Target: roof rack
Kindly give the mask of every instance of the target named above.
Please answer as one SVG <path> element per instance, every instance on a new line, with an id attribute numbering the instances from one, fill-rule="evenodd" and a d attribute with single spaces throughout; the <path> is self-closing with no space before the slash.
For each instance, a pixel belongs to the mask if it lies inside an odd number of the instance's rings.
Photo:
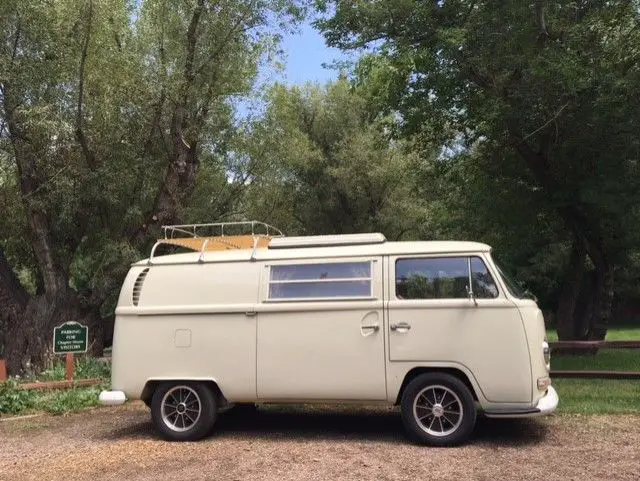
<path id="1" fill-rule="evenodd" d="M 285 236 L 279 229 L 260 221 L 237 221 L 235 222 L 227 222 L 200 224 L 167 225 L 162 227 L 164 238 L 158 240 L 154 245 L 147 263 L 151 266 L 157 248 L 161 245 L 170 245 L 183 247 L 200 253 L 198 262 L 204 262 L 204 251 L 247 249 L 252 249 L 250 260 L 254 260 L 256 249 L 260 247 L 267 247 L 272 238 Z"/>
<path id="2" fill-rule="evenodd" d="M 266 223 L 253 220 L 255 221 L 242 221 L 196 224 L 168 225 L 162 226 L 165 239 L 174 238 L 179 234 L 185 235 L 195 238 L 204 236 L 203 234 L 208 233 L 208 236 L 218 236 L 223 237 L 231 234 L 230 230 L 238 235 L 237 228 L 245 235 L 264 235 L 272 237 L 283 237 L 284 235 L 280 230 Z M 250 227 L 250 233 L 246 232 Z M 225 234 L 225 227 L 228 232 Z"/>

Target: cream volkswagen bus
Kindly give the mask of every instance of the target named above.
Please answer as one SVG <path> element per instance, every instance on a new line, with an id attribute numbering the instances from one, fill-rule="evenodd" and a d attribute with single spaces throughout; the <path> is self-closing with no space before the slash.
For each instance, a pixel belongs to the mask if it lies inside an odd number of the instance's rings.
<path id="1" fill-rule="evenodd" d="M 172 440 L 194 440 L 206 436 L 214 426 L 218 412 L 240 403 L 379 403 L 399 406 L 406 431 L 418 442 L 433 445 L 453 445 L 465 441 L 472 433 L 478 412 L 493 418 L 531 417 L 553 412 L 559 400 L 549 380 L 549 355 L 542 315 L 534 301 L 521 297 L 493 263 L 488 245 L 469 242 L 390 242 L 380 233 L 285 238 L 276 228 L 257 222 L 165 227 L 165 237 L 154 245 L 150 258 L 133 265 L 123 285 L 117 306 L 113 348 L 112 391 L 100 393 L 103 404 L 122 404 L 128 399 L 142 399 L 150 408 L 155 427 L 162 436 Z M 187 249 L 192 252 L 158 255 L 158 248 Z M 249 235 L 232 234 L 243 227 Z"/>

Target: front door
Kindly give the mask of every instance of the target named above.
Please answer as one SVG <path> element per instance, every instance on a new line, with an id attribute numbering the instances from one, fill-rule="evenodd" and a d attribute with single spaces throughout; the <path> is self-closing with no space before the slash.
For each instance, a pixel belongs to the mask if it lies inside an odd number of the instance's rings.
<path id="1" fill-rule="evenodd" d="M 383 318 L 382 273 L 381 259 L 354 259 L 275 262 L 264 266 L 261 297 L 262 301 L 258 307 L 257 332 L 257 392 L 260 400 L 385 400 L 386 394 Z"/>
<path id="2" fill-rule="evenodd" d="M 390 362 L 419 361 L 429 363 L 450 363 L 468 368 L 476 379 L 484 395 L 491 402 L 530 402 L 532 394 L 529 354 L 523 325 L 517 308 L 497 286 L 484 258 L 480 255 L 460 255 L 456 256 L 389 257 L 388 295 Z M 470 278 L 475 300 L 469 297 Z"/>

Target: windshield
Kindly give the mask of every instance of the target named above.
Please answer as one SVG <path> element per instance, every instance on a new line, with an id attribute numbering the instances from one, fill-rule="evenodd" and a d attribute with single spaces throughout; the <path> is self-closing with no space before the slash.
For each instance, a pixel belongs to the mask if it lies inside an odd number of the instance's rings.
<path id="1" fill-rule="evenodd" d="M 512 296 L 522 299 L 531 298 L 531 294 L 526 290 L 521 287 L 511 276 L 506 275 L 502 268 L 496 264 L 496 266 L 508 290 Z"/>

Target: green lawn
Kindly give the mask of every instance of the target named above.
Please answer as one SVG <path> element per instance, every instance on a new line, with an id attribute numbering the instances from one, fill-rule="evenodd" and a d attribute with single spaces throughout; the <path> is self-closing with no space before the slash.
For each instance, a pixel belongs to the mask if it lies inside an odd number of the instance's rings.
<path id="1" fill-rule="evenodd" d="M 560 396 L 559 413 L 577 413 L 582 414 L 615 413 L 640 414 L 640 380 L 573 379 L 553 378 L 553 384 Z M 601 349 L 594 355 L 552 355 L 551 365 L 553 370 L 611 370 L 640 371 L 640 350 L 624 349 Z M 640 328 L 613 328 L 608 331 L 606 340 L 640 340 Z M 548 341 L 557 341 L 557 335 L 555 330 L 547 330 Z"/>
<path id="2" fill-rule="evenodd" d="M 617 327 L 609 329 L 607 333 L 606 340 L 612 341 L 625 340 L 636 340 L 640 341 L 640 328 L 619 328 Z M 548 340 L 551 342 L 557 341 L 558 339 L 557 333 L 555 329 L 548 329 L 546 332 Z"/>
<path id="3" fill-rule="evenodd" d="M 608 370 L 631 371 L 640 371 L 640 350 L 636 349 L 601 349 L 594 355 L 590 354 L 584 355 L 554 355 L 552 351 L 551 361 L 552 369 L 557 370 Z"/>
<path id="4" fill-rule="evenodd" d="M 570 414 L 640 414 L 640 381 L 628 380 L 580 379 L 553 379 L 553 385 L 556 389 L 560 398 L 558 412 Z"/>

